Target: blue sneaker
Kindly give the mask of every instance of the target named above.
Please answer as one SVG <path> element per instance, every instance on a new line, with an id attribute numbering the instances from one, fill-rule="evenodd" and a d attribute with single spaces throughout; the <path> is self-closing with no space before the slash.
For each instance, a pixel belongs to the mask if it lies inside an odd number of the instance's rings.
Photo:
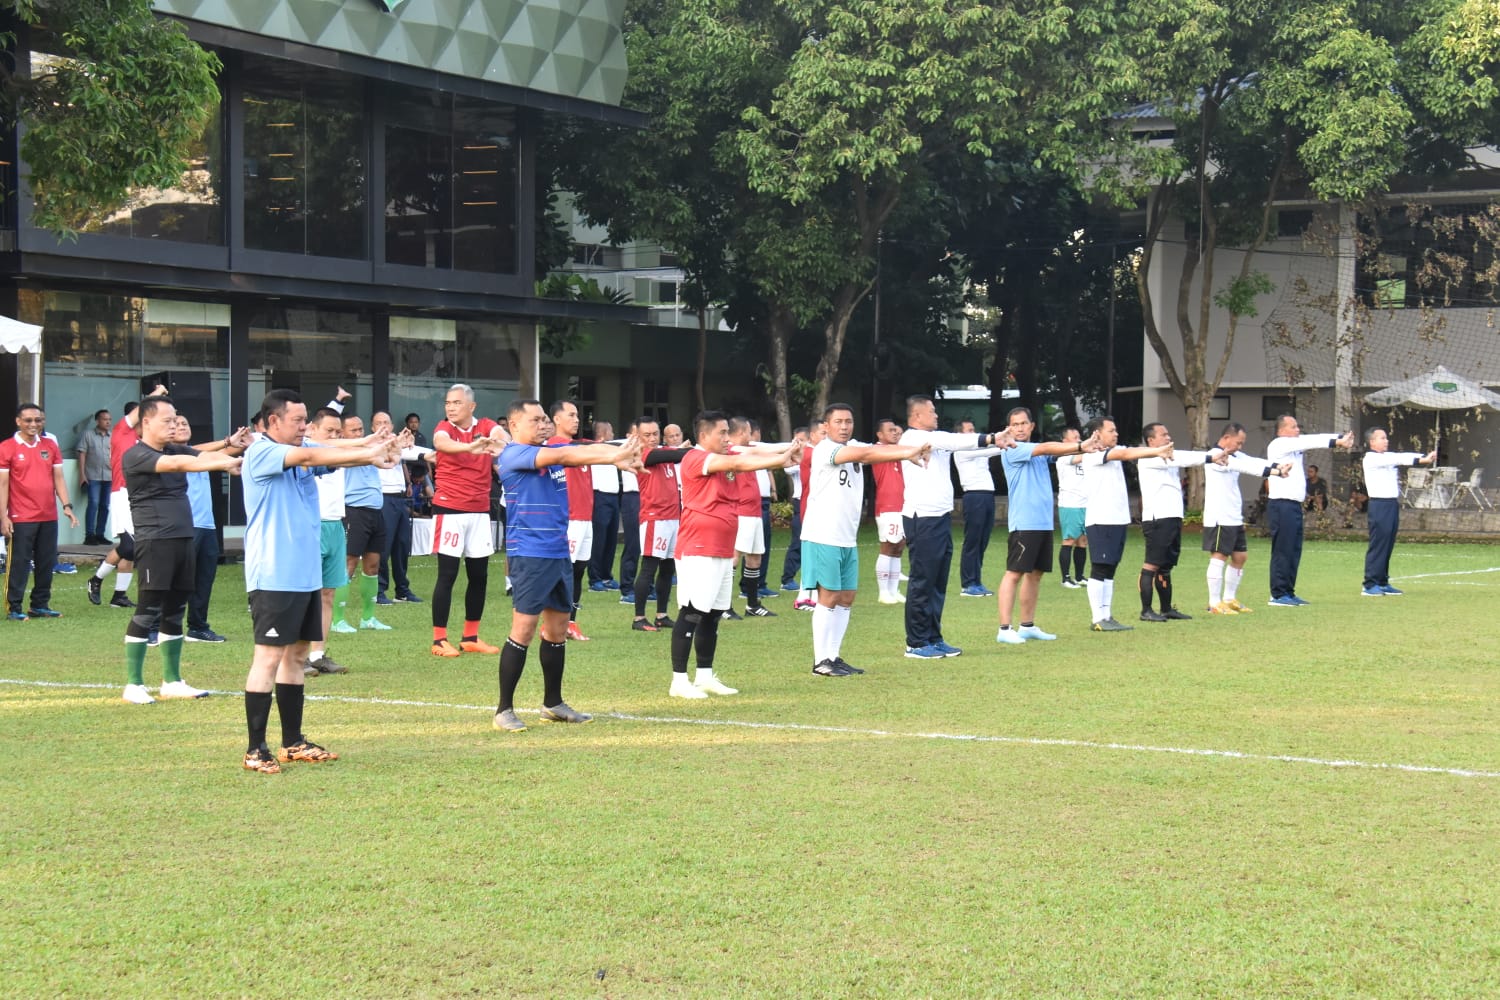
<path id="1" fill-rule="evenodd" d="M 940 641 L 934 644 L 934 647 L 939 650 L 944 657 L 956 657 L 961 655 L 963 651 L 959 648 L 940 640 Z"/>
<path id="2" fill-rule="evenodd" d="M 1307 601 L 1293 594 L 1294 595 L 1287 595 L 1294 604 L 1299 607 L 1306 606 L 1311 603 Z"/>
<path id="3" fill-rule="evenodd" d="M 388 596 L 383 594 L 378 594 L 374 603 L 378 606 L 393 606 L 396 602 Z"/>
<path id="4" fill-rule="evenodd" d="M 8 620 L 18 622 L 24 622 L 28 620 L 28 616 L 22 612 L 18 611 L 12 611 L 8 613 Z"/>
<path id="5" fill-rule="evenodd" d="M 780 591 L 765 586 L 759 587 L 758 596 L 763 599 L 774 598 L 780 596 Z"/>
<path id="6" fill-rule="evenodd" d="M 604 589 L 610 591 L 620 591 L 620 586 L 618 582 L 612 579 L 603 581 Z"/>
<path id="7" fill-rule="evenodd" d="M 1300 606 L 1299 600 L 1290 595 L 1284 595 L 1280 597 L 1273 598 L 1268 602 L 1269 606 L 1276 607 L 1296 607 Z"/>
<path id="8" fill-rule="evenodd" d="M 1363 588 L 1361 594 L 1365 597 L 1381 597 L 1385 596 L 1385 590 L 1377 585 Z"/>
<path id="9" fill-rule="evenodd" d="M 604 592 L 609 589 L 607 586 L 605 581 L 596 581 L 589 584 L 589 590 L 592 592 Z"/>
<path id="10" fill-rule="evenodd" d="M 908 658 L 933 659 L 943 658 L 946 655 L 935 645 L 929 645 L 920 647 L 907 647 L 904 655 Z"/>
<path id="11" fill-rule="evenodd" d="M 60 561 L 54 565 L 54 572 L 58 574 L 68 575 L 78 573 L 76 565 L 70 562 Z"/>
<path id="12" fill-rule="evenodd" d="M 985 597 L 994 596 L 994 592 L 990 590 L 982 585 L 970 585 L 963 588 L 961 592 L 961 596 L 968 597 Z"/>
<path id="13" fill-rule="evenodd" d="M 1404 592 L 1403 591 L 1388 584 L 1380 586 L 1380 589 L 1385 596 L 1402 596 Z"/>
<path id="14" fill-rule="evenodd" d="M 781 586 L 781 590 L 784 592 L 798 592 L 802 589 L 798 581 L 782 581 Z"/>

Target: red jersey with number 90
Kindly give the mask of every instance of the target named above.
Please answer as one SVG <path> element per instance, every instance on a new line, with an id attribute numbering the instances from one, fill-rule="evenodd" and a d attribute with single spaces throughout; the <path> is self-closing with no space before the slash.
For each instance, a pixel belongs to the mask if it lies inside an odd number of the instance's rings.
<path id="1" fill-rule="evenodd" d="M 736 481 L 742 476 L 749 476 L 753 481 L 753 474 L 730 474 L 722 472 L 705 474 L 705 464 L 710 453 L 700 448 L 693 448 L 680 463 L 683 503 L 675 558 L 680 559 L 686 556 L 733 558 L 738 517 L 736 511 L 742 484 Z"/>
<path id="2" fill-rule="evenodd" d="M 439 451 L 437 455 L 433 504 L 451 511 L 469 513 L 490 512 L 491 483 L 494 457 L 486 453 L 464 454 L 452 454 Z M 478 438 L 487 437 L 498 424 L 487 418 L 479 418 L 466 430 L 460 429 L 448 420 L 441 421 L 434 427 L 433 434 L 446 434 L 455 444 L 468 444 Z"/>

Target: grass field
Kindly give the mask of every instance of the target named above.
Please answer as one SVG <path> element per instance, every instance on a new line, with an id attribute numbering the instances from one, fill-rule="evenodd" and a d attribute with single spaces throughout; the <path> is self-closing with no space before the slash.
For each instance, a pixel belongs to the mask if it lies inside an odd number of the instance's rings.
<path id="1" fill-rule="evenodd" d="M 1254 616 L 1151 625 L 1120 635 L 1088 633 L 1086 597 L 1048 577 L 1039 620 L 1059 641 L 997 648 L 994 601 L 949 597 L 945 633 L 966 655 L 935 663 L 901 658 L 901 611 L 862 593 L 843 653 L 866 677 L 813 678 L 807 618 L 776 599 L 777 619 L 723 625 L 719 670 L 741 695 L 695 703 L 667 699 L 669 636 L 633 633 L 615 595 L 589 594 L 581 620 L 594 642 L 569 645 L 567 700 L 597 721 L 506 736 L 492 730 L 495 658 L 431 659 L 426 605 L 381 609 L 396 631 L 335 637 L 330 649 L 352 672 L 310 681 L 306 731 L 343 759 L 260 777 L 240 770 L 248 628 L 239 567 L 222 568 L 212 622 L 233 641 L 185 648 L 184 677 L 217 693 L 205 702 L 121 703 L 123 613 L 86 604 L 85 573 L 56 580 L 60 619 L 0 627 L 0 896 L 0 991 L 22 997 L 1488 997 L 1500 995 L 1500 547 L 1401 544 L 1394 564 L 1405 598 L 1361 599 L 1362 545 L 1309 542 L 1299 588 L 1310 608 L 1266 608 L 1267 542 L 1255 539 L 1242 596 Z M 1204 558 L 1190 538 L 1177 579 L 1180 607 L 1202 606 Z M 1136 535 L 1122 571 L 1115 617 L 1135 624 Z M 494 582 L 485 636 L 499 642 L 510 613 Z M 518 700 L 533 720 L 541 683 L 534 653 Z M 430 594 L 433 568 L 418 561 L 413 586 Z M 988 559 L 993 587 L 1005 547 L 998 536 Z"/>

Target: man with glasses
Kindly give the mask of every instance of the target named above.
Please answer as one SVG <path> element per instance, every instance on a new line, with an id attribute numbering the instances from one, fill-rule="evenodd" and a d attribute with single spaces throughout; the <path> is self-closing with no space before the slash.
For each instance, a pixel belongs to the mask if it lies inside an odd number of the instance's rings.
<path id="1" fill-rule="evenodd" d="M 30 618 L 55 618 L 61 615 L 50 607 L 52 577 L 57 558 L 58 502 L 73 528 L 78 526 L 63 475 L 61 449 L 56 438 L 45 433 L 45 415 L 38 405 L 26 402 L 17 409 L 15 436 L 0 444 L 0 531 L 9 541 L 7 602 L 9 620 L 23 622 Z M 21 610 L 27 582 L 34 566 L 35 574 L 28 611 Z"/>

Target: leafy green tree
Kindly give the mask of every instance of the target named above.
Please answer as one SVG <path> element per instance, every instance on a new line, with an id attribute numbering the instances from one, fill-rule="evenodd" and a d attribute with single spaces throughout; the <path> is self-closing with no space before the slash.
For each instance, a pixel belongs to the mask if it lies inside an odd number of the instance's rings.
<path id="1" fill-rule="evenodd" d="M 150 0 L 0 0 L 0 10 L 11 24 L 29 26 L 33 38 L 49 37 L 52 53 L 27 67 L 0 59 L 0 87 L 7 124 L 25 126 L 19 150 L 30 171 L 29 184 L 34 200 L 31 223 L 61 234 L 74 233 L 88 221 L 121 205 L 133 188 L 171 188 L 182 180 L 193 146 L 218 106 L 218 58 L 191 41 L 178 23 L 153 15 Z M 6 46 L 15 52 L 15 31 L 3 35 Z"/>
<path id="2" fill-rule="evenodd" d="M 1150 180 L 1144 256 L 1136 273 L 1146 335 L 1175 394 L 1185 408 L 1194 447 L 1208 443 L 1208 408 L 1224 376 L 1239 321 L 1256 313 L 1256 298 L 1272 290 L 1268 277 L 1255 269 L 1255 252 L 1275 233 L 1275 201 L 1295 191 L 1354 202 L 1383 192 L 1396 175 L 1447 172 L 1465 162 L 1464 148 L 1494 142 L 1497 55 L 1500 45 L 1495 5 L 1487 0 L 1385 0 L 1360 4 L 1333 0 L 1140 0 L 1145 29 L 1132 37 L 1132 60 L 1141 67 L 1154 111 L 1175 126 L 1166 157 Z M 1148 277 L 1169 218 L 1185 221 L 1185 249 L 1169 302 L 1157 301 Z M 1215 306 L 1228 314 L 1227 336 L 1215 358 L 1208 329 Z M 1241 262 L 1226 279 L 1215 271 L 1221 246 L 1244 249 Z"/>

